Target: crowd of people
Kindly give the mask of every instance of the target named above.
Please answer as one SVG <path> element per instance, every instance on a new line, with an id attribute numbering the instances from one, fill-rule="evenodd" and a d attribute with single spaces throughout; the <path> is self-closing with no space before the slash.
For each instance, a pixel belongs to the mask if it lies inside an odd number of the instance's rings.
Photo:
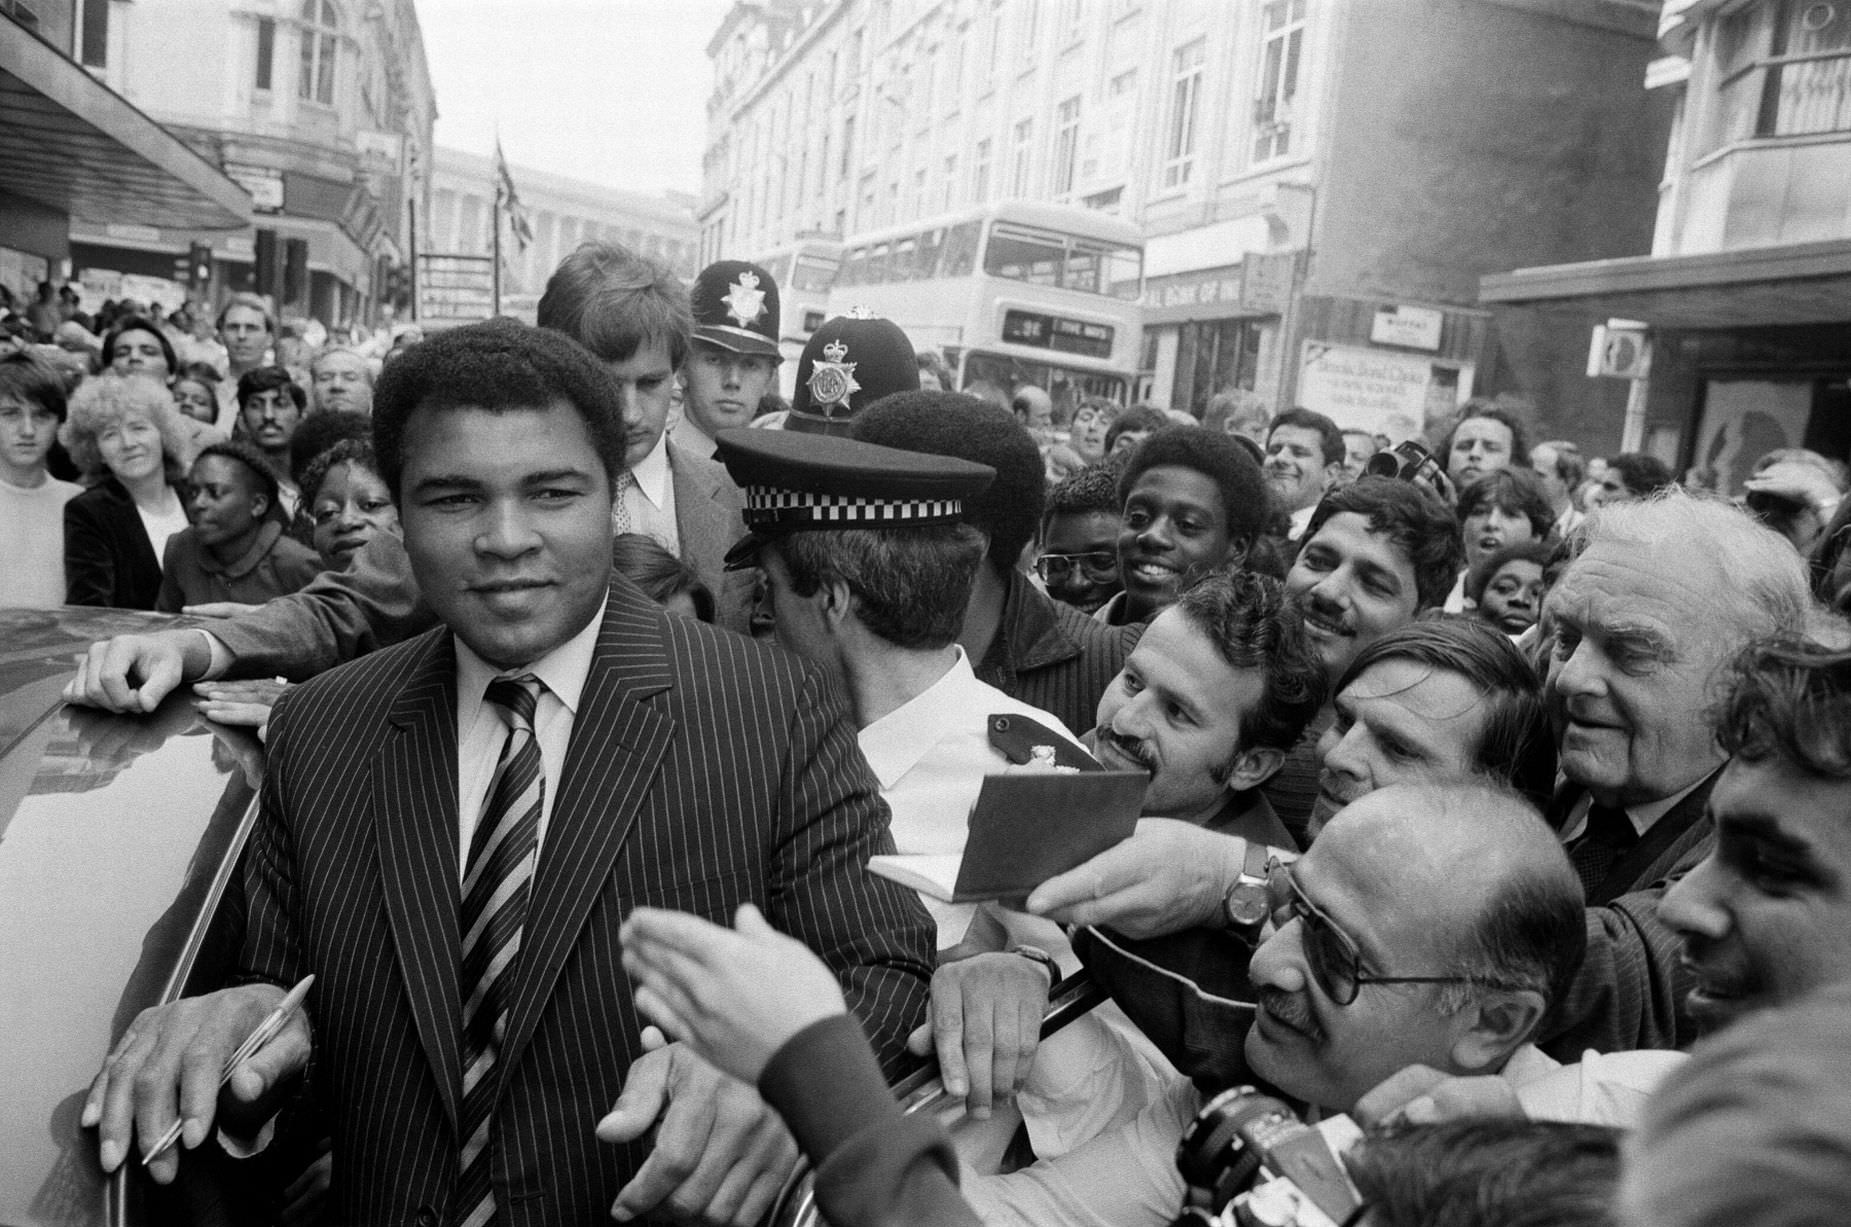
<path id="1" fill-rule="evenodd" d="M 757 1222 L 803 1151 L 834 1223 L 1169 1224 L 1195 1193 L 1175 1153 L 1212 1086 L 1257 1083 L 1314 1119 L 1349 1115 L 1365 1132 L 1347 1160 L 1369 1224 L 1796 1224 L 1848 1193 L 1843 994 L 1851 977 L 1851 638 L 1843 465 L 1798 449 L 1762 458 L 1740 503 L 1677 481 L 1661 461 L 1530 440 L 1540 415 L 1516 398 L 1468 401 L 1426 448 L 1227 391 L 1194 417 L 1034 388 L 950 390 L 950 373 L 890 322 L 855 313 L 824 322 L 803 352 L 789 406 L 776 402 L 778 286 L 762 267 L 723 260 L 692 287 L 616 244 L 586 244 L 553 274 L 532 327 L 492 320 L 370 354 L 330 345 L 292 371 L 265 305 L 234 295 L 217 319 L 231 369 L 190 389 L 171 337 L 141 315 L 114 323 L 103 369 L 75 386 L 29 349 L 0 359 L 8 569 L 38 567 L 38 597 L 192 611 L 197 622 L 94 644 L 65 693 L 78 704 L 144 713 L 190 682 L 206 714 L 268 729 L 261 817 L 240 872 L 245 935 L 237 983 L 142 1014 L 113 1047 L 82 1109 L 111 1170 L 181 1119 L 183 1144 L 146 1161 L 163 1183 L 201 1146 L 285 1154 L 323 1174 L 322 1222 L 569 1223 L 640 1217 Z M 983 780 L 999 772 L 1104 770 L 1147 776 L 1136 832 L 1018 899 L 944 902 L 865 870 L 875 855 L 959 858 Z M 978 1169 L 887 1095 L 886 1082 L 922 1057 L 1009 1157 Z M 223 1057 L 308 973 L 307 1006 L 220 1092 Z M 1048 1003 L 1082 970 L 1111 1000 L 1044 1041 Z M 86 489 L 51 474 L 54 431 Z"/>

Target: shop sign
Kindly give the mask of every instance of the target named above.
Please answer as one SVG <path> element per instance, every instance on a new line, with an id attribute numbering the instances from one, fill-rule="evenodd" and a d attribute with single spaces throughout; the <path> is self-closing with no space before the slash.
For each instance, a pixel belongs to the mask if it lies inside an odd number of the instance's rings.
<path id="1" fill-rule="evenodd" d="M 1311 340 L 1304 343 L 1295 403 L 1331 417 L 1341 428 L 1367 430 L 1398 442 L 1422 435 L 1430 422 L 1447 419 L 1470 394 L 1474 368 L 1469 364 L 1439 363 L 1417 356 Z"/>
<path id="2" fill-rule="evenodd" d="M 1240 289 L 1240 302 L 1243 308 L 1255 314 L 1282 315 L 1290 301 L 1298 253 L 1290 251 L 1271 255 L 1249 254 L 1242 263 L 1242 283 Z"/>
<path id="3" fill-rule="evenodd" d="M 1440 310 L 1408 306 L 1396 306 L 1377 310 L 1374 314 L 1370 337 L 1371 342 L 1432 351 L 1440 349 L 1444 314 Z"/>
<path id="4" fill-rule="evenodd" d="M 111 238 L 158 245 L 162 240 L 160 229 L 138 225 L 115 223 L 109 223 L 104 226 L 106 236 Z"/>
<path id="5" fill-rule="evenodd" d="M 1213 314 L 1232 314 L 1240 308 L 1242 277 L 1240 265 L 1147 279 L 1144 301 L 1146 307 L 1154 310 L 1187 312 L 1194 308 L 1224 306 L 1234 310 L 1217 312 Z"/>
<path id="6" fill-rule="evenodd" d="M 284 203 L 283 176 L 277 169 L 227 161 L 223 168 L 226 175 L 251 194 L 254 212 L 277 213 L 282 211 Z"/>

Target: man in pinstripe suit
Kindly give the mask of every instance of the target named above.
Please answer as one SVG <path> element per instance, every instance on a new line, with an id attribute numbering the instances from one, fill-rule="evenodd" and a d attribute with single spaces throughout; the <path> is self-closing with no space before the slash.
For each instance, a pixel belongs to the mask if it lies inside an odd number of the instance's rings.
<path id="1" fill-rule="evenodd" d="M 185 1149 L 200 1145 L 216 1125 L 231 1141 L 256 1137 L 302 1071 L 335 1142 L 329 1219 L 343 1223 L 588 1224 L 646 1215 L 749 1224 L 762 1213 L 795 1156 L 789 1137 L 754 1093 L 676 1045 L 647 1050 L 619 962 L 617 928 L 632 905 L 648 901 L 720 918 L 753 899 L 831 963 L 877 1048 L 891 1058 L 925 1008 L 932 926 L 909 894 L 861 871 L 868 856 L 893 846 L 848 714 L 820 674 L 789 656 L 663 613 L 610 571 L 608 516 L 623 443 L 608 376 L 589 355 L 559 335 L 496 322 L 450 332 L 400 357 L 379 384 L 375 418 L 382 472 L 399 496 L 411 565 L 442 626 L 328 673 L 296 690 L 275 708 L 261 818 L 247 858 L 246 985 L 145 1013 L 132 1024 L 95 1083 L 84 1119 L 100 1125 L 103 1165 L 119 1165 L 134 1132 L 146 1147 L 180 1112 Z M 514 892 L 521 911 L 508 963 L 478 977 L 468 956 L 478 935 L 459 933 L 463 869 L 475 874 L 479 826 L 500 831 L 493 756 L 525 731 L 544 778 Z M 318 976 L 304 1013 L 217 1095 L 216 1073 L 227 1054 L 301 975 Z M 492 976 L 500 995 L 485 1067 L 464 1021 Z M 508 730 L 490 710 L 509 678 L 539 694 L 523 724 Z M 177 1150 L 149 1165 L 157 1180 L 173 1177 Z"/>

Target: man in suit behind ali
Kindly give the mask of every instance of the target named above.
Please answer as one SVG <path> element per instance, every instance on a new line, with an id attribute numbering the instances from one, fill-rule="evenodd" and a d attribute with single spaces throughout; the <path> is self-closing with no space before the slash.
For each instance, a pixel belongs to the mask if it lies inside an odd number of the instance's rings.
<path id="1" fill-rule="evenodd" d="M 677 1046 L 646 1046 L 619 958 L 617 929 L 631 907 L 644 902 L 724 918 L 749 899 L 833 966 L 878 1051 L 893 1058 L 926 1007 L 932 926 L 909 893 L 863 872 L 868 855 L 892 849 L 883 808 L 841 699 L 816 669 L 777 651 L 663 612 L 610 570 L 610 513 L 625 444 L 610 373 L 565 336 L 499 321 L 448 332 L 396 359 L 377 388 L 375 426 L 382 473 L 398 495 L 410 564 L 440 626 L 301 685 L 274 708 L 262 809 L 244 869 L 250 915 L 239 986 L 144 1012 L 118 1042 L 85 1103 L 107 1169 L 120 1165 L 134 1135 L 144 1151 L 180 1113 L 183 1144 L 149 1164 L 156 1180 L 172 1179 L 182 1154 L 216 1136 L 225 1146 L 265 1145 L 265 1122 L 305 1083 L 335 1141 L 328 1219 L 344 1223 L 604 1224 L 611 1214 L 750 1223 L 762 1214 L 795 1157 L 790 1138 L 755 1093 Z M 300 977 L 317 976 L 303 1013 L 218 1093 L 220 1064 Z"/>

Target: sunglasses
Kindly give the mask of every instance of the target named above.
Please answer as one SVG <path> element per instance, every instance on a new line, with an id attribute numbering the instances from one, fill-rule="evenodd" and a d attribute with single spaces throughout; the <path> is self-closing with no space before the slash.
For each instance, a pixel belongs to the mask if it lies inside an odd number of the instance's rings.
<path id="1" fill-rule="evenodd" d="M 1046 582 L 1057 583 L 1066 579 L 1077 566 L 1090 580 L 1101 581 L 1116 579 L 1118 575 L 1118 560 L 1115 551 L 1093 551 L 1079 554 L 1041 554 L 1035 560 L 1035 572 Z"/>
<path id="2" fill-rule="evenodd" d="M 1381 976 L 1365 971 L 1358 945 L 1305 896 L 1289 868 L 1283 867 L 1269 879 L 1269 889 L 1277 891 L 1282 883 L 1287 893 L 1274 921 L 1279 928 L 1296 919 L 1302 926 L 1301 941 L 1308 968 L 1321 991 L 1337 1006 L 1346 1007 L 1354 1002 L 1365 984 L 1409 984 L 1478 983 L 1492 988 L 1515 989 L 1523 986 L 1468 976 Z"/>

